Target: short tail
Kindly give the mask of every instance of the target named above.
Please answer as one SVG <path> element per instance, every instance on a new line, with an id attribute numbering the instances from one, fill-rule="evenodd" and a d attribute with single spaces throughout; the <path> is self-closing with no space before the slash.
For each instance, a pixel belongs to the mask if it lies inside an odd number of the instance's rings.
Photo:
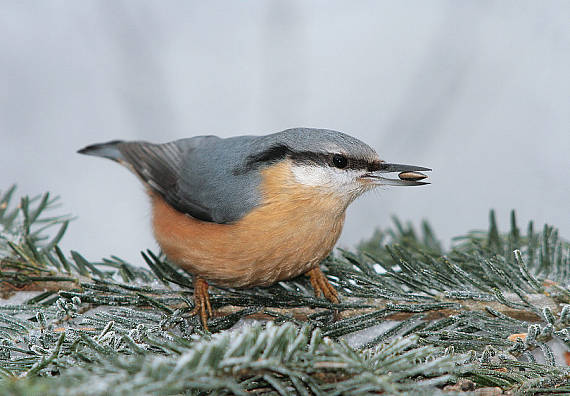
<path id="1" fill-rule="evenodd" d="M 119 162 L 124 162 L 125 159 L 118 146 L 118 145 L 124 141 L 115 140 L 105 143 L 95 144 L 87 146 L 77 151 L 81 154 L 103 157 Z"/>
<path id="2" fill-rule="evenodd" d="M 78 153 L 110 159 L 124 166 L 140 178 L 145 185 L 162 195 L 172 206 L 177 207 L 179 199 L 176 186 L 178 182 L 181 167 L 183 151 L 177 141 L 163 144 L 154 144 L 142 141 L 132 141 L 128 142 L 117 140 L 109 142 L 91 145 L 79 150 Z"/>

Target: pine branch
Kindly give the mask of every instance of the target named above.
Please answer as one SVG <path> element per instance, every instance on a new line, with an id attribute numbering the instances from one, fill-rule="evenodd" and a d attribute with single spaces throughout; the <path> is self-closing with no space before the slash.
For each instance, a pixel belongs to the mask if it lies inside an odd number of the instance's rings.
<path id="1" fill-rule="evenodd" d="M 46 194 L 32 199 L 24 198 L 13 208 L 14 187 L 0 197 L 0 289 L 5 297 L 26 289 L 41 291 L 22 304 L 0 306 L 0 385 L 14 393 L 73 394 L 88 388 L 93 394 L 190 393 L 241 394 L 266 391 L 281 394 L 439 393 L 444 385 L 469 380 L 480 386 L 496 386 L 528 393 L 567 391 L 570 371 L 551 348 L 556 341 L 570 350 L 570 245 L 549 225 L 536 234 L 532 222 L 523 236 L 512 212 L 510 233 L 502 234 L 491 211 L 489 232 L 473 232 L 456 240 L 453 248 L 445 252 L 428 224 L 423 222 L 420 233 L 396 220 L 394 230 L 378 231 L 354 251 L 340 251 L 323 262 L 326 274 L 344 297 L 339 305 L 313 297 L 308 281 L 302 277 L 267 288 L 243 290 L 213 289 L 212 303 L 218 315 L 209 325 L 216 335 L 203 334 L 197 318 L 192 317 L 192 276 L 169 263 L 163 256 L 146 250 L 142 260 L 150 269 L 132 265 L 116 257 L 94 262 L 73 251 L 66 255 L 57 245 L 65 233 L 70 216 L 47 216 L 57 201 Z M 265 322 L 226 332 L 245 318 L 261 319 Z"/>

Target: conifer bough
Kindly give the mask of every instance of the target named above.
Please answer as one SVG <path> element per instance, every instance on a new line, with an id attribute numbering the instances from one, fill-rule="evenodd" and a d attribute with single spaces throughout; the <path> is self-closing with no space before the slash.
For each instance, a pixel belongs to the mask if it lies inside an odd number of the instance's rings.
<path id="1" fill-rule="evenodd" d="M 71 218 L 51 214 L 57 201 L 48 194 L 14 202 L 15 187 L 0 194 L 0 290 L 5 301 L 0 303 L 0 389 L 6 394 L 199 394 L 203 393 L 232 394 L 271 392 L 278 394 L 449 394 L 442 389 L 456 390 L 497 386 L 517 394 L 562 394 L 570 392 L 570 372 L 566 360 L 570 346 L 570 247 L 550 225 L 536 233 L 532 222 L 522 234 L 512 213 L 510 232 L 500 233 L 492 211 L 488 232 L 473 232 L 454 240 L 453 248 L 445 251 L 426 222 L 419 231 L 394 219 L 394 229 L 379 231 L 353 251 L 339 250 L 323 262 L 328 278 L 343 295 L 343 303 L 338 305 L 313 297 L 307 280 L 300 278 L 270 287 L 241 291 L 219 289 L 212 297 L 212 306 L 228 314 L 212 319 L 210 327 L 215 334 L 203 334 L 196 319 L 191 316 L 192 278 L 166 261 L 163 256 L 146 250 L 137 266 L 113 256 L 94 262 L 74 251 L 66 253 L 58 246 Z M 241 321 L 252 316 L 272 320 L 254 323 Z"/>

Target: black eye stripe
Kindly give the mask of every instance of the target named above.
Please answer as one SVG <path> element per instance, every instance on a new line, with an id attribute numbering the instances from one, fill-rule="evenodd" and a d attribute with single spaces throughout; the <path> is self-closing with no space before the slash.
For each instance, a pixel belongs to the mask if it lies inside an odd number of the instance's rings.
<path id="1" fill-rule="evenodd" d="M 319 165 L 325 165 L 340 168 L 338 169 L 365 170 L 370 172 L 380 170 L 380 161 L 368 161 L 363 159 L 347 157 L 341 154 L 330 154 L 307 152 L 296 152 L 289 156 L 295 161 L 300 162 L 311 163 Z M 339 167 L 334 164 L 334 156 L 339 155 L 343 157 L 347 160 L 347 164 L 343 167 Z"/>
<path id="2" fill-rule="evenodd" d="M 358 158 L 352 158 L 340 153 L 323 153 L 303 151 L 294 151 L 284 145 L 277 145 L 269 148 L 264 151 L 248 157 L 246 164 L 246 169 L 250 168 L 254 168 L 264 163 L 268 164 L 280 161 L 288 157 L 295 162 L 335 167 L 341 169 L 363 170 L 372 171 L 380 170 L 380 161 L 369 161 Z M 344 166 L 338 166 L 335 162 L 335 158 L 344 163 L 339 157 L 347 161 Z M 338 165 L 343 165 L 340 161 Z"/>

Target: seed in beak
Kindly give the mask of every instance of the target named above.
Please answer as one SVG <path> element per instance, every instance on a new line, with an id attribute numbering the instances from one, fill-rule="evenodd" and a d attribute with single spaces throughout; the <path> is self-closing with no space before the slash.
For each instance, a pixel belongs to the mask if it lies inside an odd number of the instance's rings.
<path id="1" fill-rule="evenodd" d="M 424 174 L 419 172 L 402 172 L 398 175 L 401 180 L 405 180 L 416 181 L 421 180 L 427 178 L 427 175 Z"/>

